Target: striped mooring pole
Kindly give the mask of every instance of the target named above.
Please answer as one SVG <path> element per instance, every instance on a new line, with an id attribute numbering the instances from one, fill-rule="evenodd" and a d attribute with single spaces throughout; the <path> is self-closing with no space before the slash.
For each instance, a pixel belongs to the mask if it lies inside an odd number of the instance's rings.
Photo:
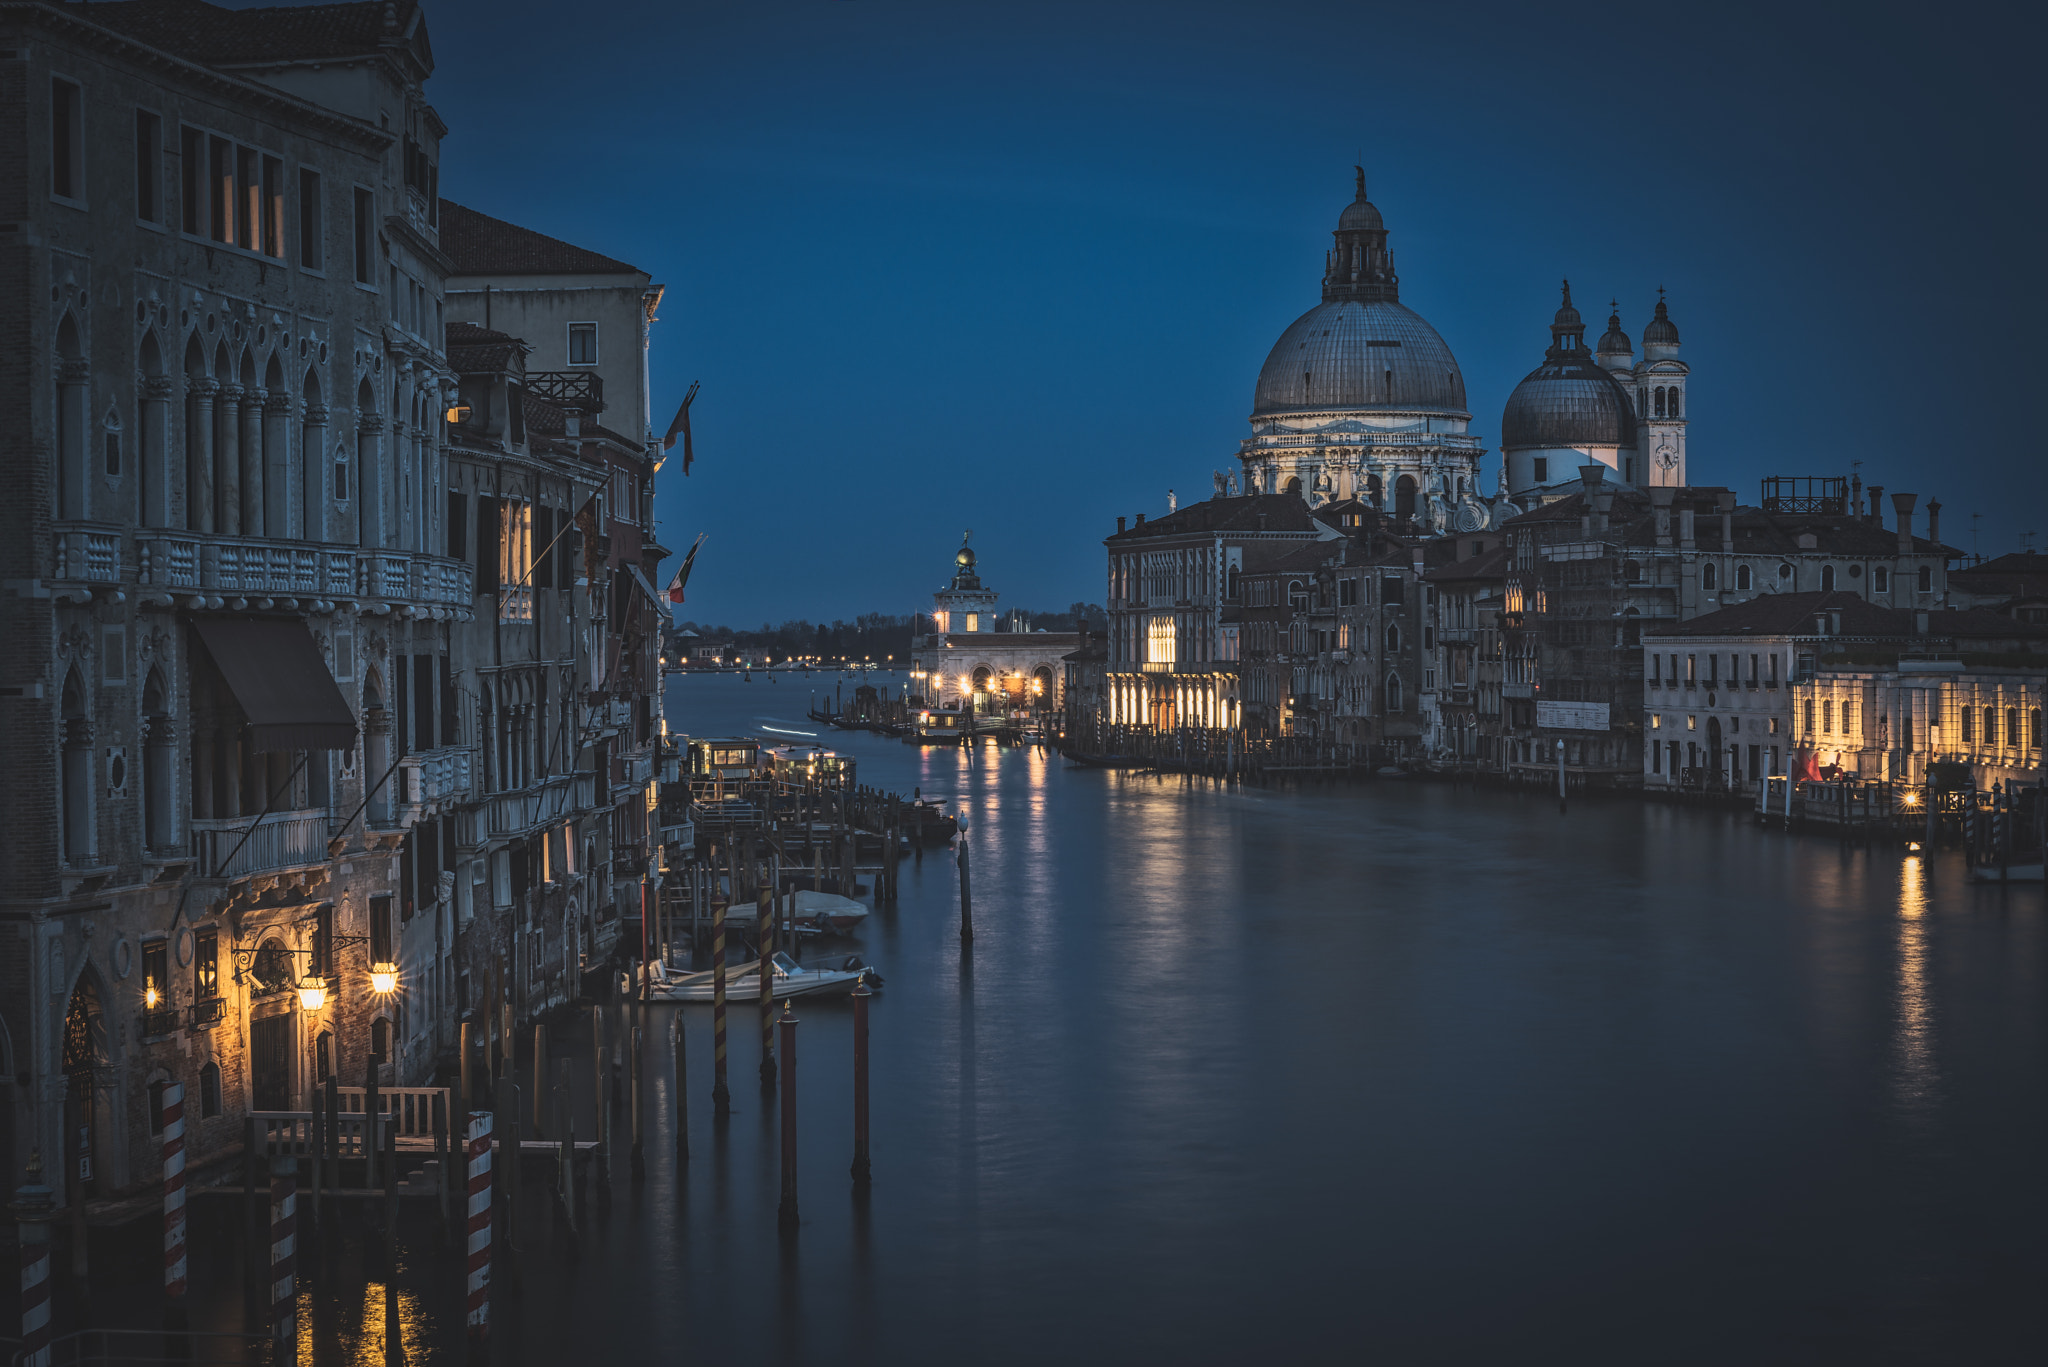
<path id="1" fill-rule="evenodd" d="M 296 1195 L 296 1158 L 289 1152 L 272 1155 L 270 1205 L 271 1239 L 271 1335 L 278 1362 L 296 1361 L 295 1309 Z"/>
<path id="2" fill-rule="evenodd" d="M 182 1083 L 168 1083 L 161 1093 L 161 1111 L 163 1180 L 164 1328 L 179 1331 L 187 1327 L 185 1300 L 187 1285 L 185 1160 L 183 1109 L 184 1089 Z"/>
<path id="3" fill-rule="evenodd" d="M 21 1347 L 14 1361 L 25 1367 L 51 1367 L 51 1233 L 49 1220 L 54 1207 L 51 1189 L 43 1185 L 40 1151 L 32 1152 L 25 1173 L 27 1180 L 18 1190 L 10 1208 L 19 1226 L 22 1312 Z"/>
<path id="4" fill-rule="evenodd" d="M 471 1363 L 487 1361 L 489 1340 L 490 1282 L 493 1247 L 492 1113 L 485 1111 L 470 1112 L 467 1130 L 467 1341 Z"/>

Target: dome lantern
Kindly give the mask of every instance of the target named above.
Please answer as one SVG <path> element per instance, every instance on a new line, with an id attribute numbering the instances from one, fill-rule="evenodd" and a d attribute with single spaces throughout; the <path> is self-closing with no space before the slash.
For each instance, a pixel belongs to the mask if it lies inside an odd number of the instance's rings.
<path id="1" fill-rule="evenodd" d="M 1354 166 L 1356 185 L 1355 200 L 1344 208 L 1334 233 L 1335 244 L 1328 254 L 1322 296 L 1326 302 L 1346 299 L 1398 301 L 1398 278 L 1386 247 L 1387 231 L 1381 214 L 1367 198 L 1363 168 Z"/>
<path id="2" fill-rule="evenodd" d="M 1633 351 L 1629 337 L 1622 329 L 1618 313 L 1618 301 L 1611 301 L 1611 312 L 1606 331 L 1600 339 L 1596 355 L 1601 366 L 1611 371 L 1629 370 L 1633 363 Z"/>
<path id="3" fill-rule="evenodd" d="M 1659 297 L 1652 321 L 1646 325 L 1643 334 L 1644 355 L 1646 360 L 1676 359 L 1680 341 L 1678 329 L 1669 316 L 1663 288 L 1659 287 Z"/>

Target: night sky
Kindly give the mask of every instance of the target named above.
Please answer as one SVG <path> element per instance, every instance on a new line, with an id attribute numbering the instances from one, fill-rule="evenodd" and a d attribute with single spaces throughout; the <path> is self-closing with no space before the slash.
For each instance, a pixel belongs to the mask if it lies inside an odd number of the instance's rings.
<path id="1" fill-rule="evenodd" d="M 2031 68 L 2033 10 L 1857 7 L 1050 3 L 992 6 L 898 0 L 780 0 L 720 5 L 429 0 L 447 195 L 639 265 L 668 287 L 653 358 L 658 425 L 698 379 L 695 474 L 663 481 L 664 542 L 679 551 L 708 530 L 683 616 L 738 625 L 925 608 L 966 526 L 1005 604 L 1050 607 L 1103 598 L 1103 538 L 1117 517 L 1207 497 L 1213 470 L 1235 470 L 1258 367 L 1285 326 L 1318 301 L 1323 253 L 1361 156 L 1402 277 L 1402 299 L 1441 331 L 1462 365 L 1479 438 L 1493 450 L 1507 393 L 1541 358 L 1563 276 L 1596 337 L 1613 297 L 1635 342 L 1663 284 L 1692 369 L 1690 475 L 1755 500 L 1763 474 L 1846 474 L 1942 500 L 1944 540 L 1992 556 L 2047 528 L 2034 382 L 2042 361 L 2042 85 Z"/>

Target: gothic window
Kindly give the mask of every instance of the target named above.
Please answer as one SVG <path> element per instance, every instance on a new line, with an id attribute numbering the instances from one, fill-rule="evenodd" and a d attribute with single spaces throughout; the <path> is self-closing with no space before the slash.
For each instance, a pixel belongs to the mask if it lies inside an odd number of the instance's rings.
<path id="1" fill-rule="evenodd" d="M 1390 714 L 1399 713 L 1402 709 L 1402 684 L 1398 675 L 1390 674 L 1385 685 L 1385 709 Z"/>
<path id="2" fill-rule="evenodd" d="M 1714 563 L 1709 562 L 1703 565 L 1701 583 L 1703 589 L 1712 590 L 1718 587 L 1717 567 Z"/>
<path id="3" fill-rule="evenodd" d="M 1385 630 L 1384 637 L 1385 651 L 1390 657 L 1399 653 L 1401 640 L 1400 629 L 1397 625 L 1389 624 Z"/>

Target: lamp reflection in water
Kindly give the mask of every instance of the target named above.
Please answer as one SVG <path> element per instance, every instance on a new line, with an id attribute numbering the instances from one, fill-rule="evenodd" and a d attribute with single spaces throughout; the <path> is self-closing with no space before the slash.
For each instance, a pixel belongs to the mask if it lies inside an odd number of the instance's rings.
<path id="1" fill-rule="evenodd" d="M 1902 1111 L 1925 1114 L 1937 1106 L 1939 1081 L 1934 1056 L 1933 1024 L 1927 962 L 1927 864 L 1917 853 L 1903 860 L 1898 906 L 1898 959 L 1892 1067 L 1897 1104 Z"/>

